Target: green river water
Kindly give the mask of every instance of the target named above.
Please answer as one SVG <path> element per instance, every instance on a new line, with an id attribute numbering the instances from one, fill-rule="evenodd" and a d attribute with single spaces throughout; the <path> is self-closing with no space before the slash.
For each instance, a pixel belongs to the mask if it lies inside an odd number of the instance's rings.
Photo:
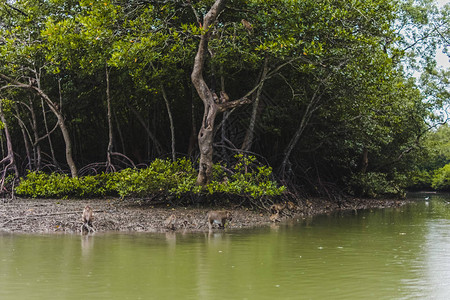
<path id="1" fill-rule="evenodd" d="M 97 233 L 93 236 L 0 234 L 0 299 L 253 299 L 450 299 L 450 195 L 415 194 L 409 197 L 418 200 L 402 208 L 339 213 L 275 226 L 253 229 L 216 231 L 212 233 L 140 234 Z"/>

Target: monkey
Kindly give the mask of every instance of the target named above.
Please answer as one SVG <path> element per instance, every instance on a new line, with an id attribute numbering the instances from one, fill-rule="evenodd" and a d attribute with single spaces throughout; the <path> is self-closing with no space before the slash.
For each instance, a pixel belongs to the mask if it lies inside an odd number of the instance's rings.
<path id="1" fill-rule="evenodd" d="M 310 200 L 306 199 L 306 206 L 309 208 L 313 207 L 312 206 L 312 202 Z"/>
<path id="2" fill-rule="evenodd" d="M 287 202 L 287 206 L 290 211 L 294 211 L 297 210 L 298 207 L 293 203 L 293 202 L 289 201 Z"/>
<path id="3" fill-rule="evenodd" d="M 211 230 L 214 223 L 218 224 L 219 228 L 224 228 L 226 223 L 231 221 L 232 219 L 232 214 L 230 211 L 224 210 L 226 211 L 212 211 L 208 212 L 207 216 L 208 222 L 209 230 Z"/>
<path id="4" fill-rule="evenodd" d="M 277 203 L 278 204 L 273 204 L 270 208 L 271 213 L 274 214 L 280 213 L 285 209 L 287 204 L 285 202 L 284 205 Z"/>
<path id="5" fill-rule="evenodd" d="M 176 216 L 173 214 L 171 215 L 164 221 L 164 225 L 167 229 L 171 230 L 175 230 Z"/>
<path id="6" fill-rule="evenodd" d="M 220 96 L 219 103 L 225 103 L 229 101 L 229 97 L 225 91 L 220 91 Z"/>
<path id="7" fill-rule="evenodd" d="M 251 23 L 244 19 L 242 19 L 241 22 L 245 28 L 248 32 L 250 35 L 253 30 L 253 27 Z"/>
<path id="8" fill-rule="evenodd" d="M 278 222 L 280 222 L 279 216 L 279 212 L 273 214 L 269 217 L 270 221 L 271 221 L 275 223 Z"/>
<path id="9" fill-rule="evenodd" d="M 93 226 L 92 227 L 93 216 L 93 212 L 92 208 L 88 205 L 86 205 L 83 211 L 82 216 L 82 221 L 83 223 L 81 227 L 81 231 L 83 234 L 85 230 L 87 233 L 91 232 L 95 232 L 95 230 Z"/>
<path id="10" fill-rule="evenodd" d="M 93 213 L 92 208 L 88 205 L 86 205 L 83 211 L 82 217 L 83 223 L 84 224 L 89 224 L 87 225 L 92 226 L 93 217 Z"/>
<path id="11" fill-rule="evenodd" d="M 214 103 L 219 104 L 220 103 L 220 99 L 218 97 L 215 92 L 212 92 L 213 99 Z"/>
<path id="12" fill-rule="evenodd" d="M 226 175 L 222 178 L 221 183 L 223 184 L 227 184 L 229 181 L 228 177 Z"/>

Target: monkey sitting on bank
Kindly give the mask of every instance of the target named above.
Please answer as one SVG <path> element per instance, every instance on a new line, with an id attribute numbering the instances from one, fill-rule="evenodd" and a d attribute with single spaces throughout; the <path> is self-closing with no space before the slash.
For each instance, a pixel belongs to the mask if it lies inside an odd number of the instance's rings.
<path id="1" fill-rule="evenodd" d="M 270 212 L 273 214 L 279 214 L 285 209 L 287 204 L 285 202 L 284 204 L 276 203 L 277 204 L 273 204 L 270 208 Z"/>
<path id="2" fill-rule="evenodd" d="M 171 215 L 164 221 L 164 225 L 167 229 L 171 230 L 175 230 L 176 216 L 173 214 Z"/>
<path id="3" fill-rule="evenodd" d="M 210 231 L 212 228 L 213 224 L 218 224 L 219 228 L 223 229 L 224 228 L 226 223 L 231 221 L 232 219 L 232 215 L 230 211 L 212 211 L 208 212 L 207 217 L 209 229 Z"/>
<path id="4" fill-rule="evenodd" d="M 287 205 L 288 210 L 293 211 L 298 210 L 298 206 L 293 203 L 294 202 L 289 201 L 288 200 Z"/>
<path id="5" fill-rule="evenodd" d="M 95 230 L 92 224 L 93 219 L 93 212 L 92 208 L 88 205 L 86 205 L 83 211 L 82 216 L 82 221 L 83 223 L 81 227 L 81 233 L 87 232 L 85 233 L 95 232 Z"/>
<path id="6" fill-rule="evenodd" d="M 270 221 L 276 223 L 276 222 L 280 222 L 280 218 L 279 213 L 275 213 L 273 214 L 269 217 Z"/>

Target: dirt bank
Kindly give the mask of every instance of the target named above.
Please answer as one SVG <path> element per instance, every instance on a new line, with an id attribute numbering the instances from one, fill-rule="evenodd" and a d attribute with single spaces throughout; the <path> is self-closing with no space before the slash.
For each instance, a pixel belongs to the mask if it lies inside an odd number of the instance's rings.
<path id="1" fill-rule="evenodd" d="M 27 199 L 18 199 L 0 202 L 0 231 L 7 232 L 34 233 L 80 233 L 82 211 L 85 205 L 90 205 L 94 211 L 94 220 L 93 225 L 97 232 L 115 231 L 128 232 L 161 232 L 168 231 L 164 225 L 164 221 L 173 213 L 176 217 L 176 230 L 201 231 L 207 231 L 206 214 L 212 208 L 182 207 L 173 208 L 166 206 L 154 206 L 131 200 L 107 199 L 83 200 Z M 281 221 L 291 218 L 304 218 L 319 214 L 342 210 L 353 210 L 371 208 L 380 208 L 404 205 L 405 201 L 391 200 L 371 200 L 351 199 L 339 205 L 322 199 L 309 199 L 299 203 L 296 211 L 288 211 L 282 216 Z M 268 212 L 255 211 L 244 208 L 232 208 L 233 218 L 229 228 L 240 228 L 267 225 L 271 223 Z M 214 209 L 231 209 L 228 207 L 220 207 Z"/>

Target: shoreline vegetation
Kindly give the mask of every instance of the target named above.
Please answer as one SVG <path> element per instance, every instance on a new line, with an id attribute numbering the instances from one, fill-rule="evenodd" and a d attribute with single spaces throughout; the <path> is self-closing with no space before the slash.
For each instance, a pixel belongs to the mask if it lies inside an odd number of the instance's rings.
<path id="1" fill-rule="evenodd" d="M 130 233 L 139 232 L 155 233 L 172 232 L 208 232 L 208 227 L 206 216 L 208 211 L 226 209 L 231 211 L 233 217 L 224 230 L 268 226 L 275 223 L 269 219 L 271 213 L 265 211 L 243 207 L 223 206 L 206 207 L 193 205 L 173 207 L 169 204 L 153 205 L 143 199 L 122 199 L 116 198 L 83 200 L 79 199 L 39 199 L 18 198 L 4 203 L 0 209 L 0 233 L 51 234 L 61 233 L 72 234 L 80 234 L 83 208 L 87 205 L 92 207 L 94 214 L 93 226 L 97 233 L 118 232 Z M 311 198 L 300 202 L 295 211 L 285 210 L 280 217 L 280 222 L 297 222 L 317 215 L 332 213 L 339 211 L 353 213 L 361 209 L 369 209 L 393 207 L 399 207 L 406 204 L 409 200 L 381 199 L 370 199 L 350 198 L 339 204 L 323 198 Z M 174 229 L 167 227 L 166 220 L 173 214 L 176 218 Z M 212 231 L 222 231 L 216 227 Z"/>
<path id="2" fill-rule="evenodd" d="M 268 225 L 291 221 L 296 222 L 317 215 L 340 211 L 355 212 L 360 209 L 374 208 L 397 207 L 405 204 L 407 200 L 384 198 L 366 198 L 346 196 L 342 194 L 326 197 L 311 197 L 298 195 L 276 181 L 271 168 L 260 163 L 253 156 L 235 155 L 235 164 L 216 163 L 213 167 L 213 175 L 211 181 L 205 186 L 197 186 L 196 181 L 196 170 L 194 164 L 188 159 L 182 158 L 175 161 L 158 159 L 145 168 L 124 169 L 118 172 L 97 174 L 73 178 L 65 174 L 37 172 L 29 172 L 27 176 L 21 179 L 14 189 L 15 195 L 10 201 L 4 200 L 0 210 L 0 231 L 16 233 L 81 233 L 83 211 L 88 205 L 93 211 L 92 227 L 97 232 L 201 232 L 208 231 L 207 215 L 210 210 L 226 210 L 231 212 L 232 220 L 228 222 L 226 228 L 234 229 Z"/>

